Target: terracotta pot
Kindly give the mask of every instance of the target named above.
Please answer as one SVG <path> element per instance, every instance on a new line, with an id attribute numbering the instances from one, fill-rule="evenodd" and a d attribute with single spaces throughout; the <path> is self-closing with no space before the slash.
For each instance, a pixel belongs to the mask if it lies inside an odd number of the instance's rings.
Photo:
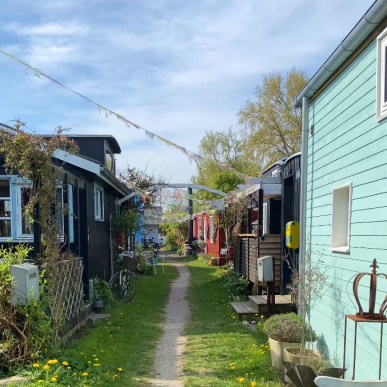
<path id="1" fill-rule="evenodd" d="M 304 359 L 306 360 L 308 357 L 307 355 L 303 356 L 302 356 L 289 352 L 288 349 L 293 348 L 295 348 L 291 346 L 287 346 L 285 345 L 283 349 L 283 359 L 284 361 L 293 363 L 297 364 L 301 364 L 301 360 Z M 285 382 L 290 383 L 288 384 L 293 384 L 293 383 L 285 374 L 285 379 L 284 377 Z M 318 356 L 314 351 L 311 352 L 315 353 Z M 304 364 L 306 363 L 304 362 L 303 362 Z"/>
<path id="2" fill-rule="evenodd" d="M 272 366 L 277 369 L 280 370 L 285 370 L 285 369 L 282 362 L 284 360 L 283 349 L 286 347 L 290 347 L 297 348 L 301 347 L 301 343 L 294 343 L 280 342 L 269 338 L 269 342 L 271 354 Z"/>

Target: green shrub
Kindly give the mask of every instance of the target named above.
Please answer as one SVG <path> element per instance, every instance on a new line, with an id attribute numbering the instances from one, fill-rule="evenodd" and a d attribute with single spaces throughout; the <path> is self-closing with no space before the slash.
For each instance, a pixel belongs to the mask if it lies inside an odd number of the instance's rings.
<path id="1" fill-rule="evenodd" d="M 224 286 L 233 297 L 242 298 L 246 298 L 248 294 L 248 280 L 244 279 L 239 272 L 232 270 L 228 270 L 224 268 L 221 269 L 222 275 L 222 281 L 224 282 Z"/>
<path id="2" fill-rule="evenodd" d="M 170 245 L 171 247 L 176 245 L 176 241 L 177 237 L 176 236 L 173 232 L 169 231 L 166 235 L 167 239 L 167 245 Z"/>
<path id="3" fill-rule="evenodd" d="M 209 265 L 212 258 L 215 258 L 215 255 L 213 254 L 199 254 L 198 256 L 200 261 L 205 264 Z"/>
<path id="4" fill-rule="evenodd" d="M 264 324 L 263 329 L 267 336 L 272 339 L 281 342 L 297 343 L 301 343 L 302 339 L 302 331 L 303 323 L 302 318 L 298 315 L 294 313 L 288 313 L 286 314 L 281 314 L 275 315 L 266 320 Z M 304 328 L 305 332 L 305 342 L 309 341 L 312 342 L 316 340 L 316 335 L 312 328 L 306 323 Z"/>
<path id="5" fill-rule="evenodd" d="M 108 309 L 113 305 L 114 301 L 111 290 L 108 283 L 102 279 L 96 277 L 94 280 L 93 287 L 93 293 L 94 299 L 96 296 L 100 296 L 103 302 L 104 308 Z"/>

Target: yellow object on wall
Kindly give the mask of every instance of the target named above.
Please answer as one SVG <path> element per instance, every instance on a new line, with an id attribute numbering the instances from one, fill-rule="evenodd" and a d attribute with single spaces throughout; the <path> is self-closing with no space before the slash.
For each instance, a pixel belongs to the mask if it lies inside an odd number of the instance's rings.
<path id="1" fill-rule="evenodd" d="M 289 248 L 293 249 L 297 249 L 299 246 L 299 223 L 296 221 L 291 221 L 286 224 L 286 246 Z"/>

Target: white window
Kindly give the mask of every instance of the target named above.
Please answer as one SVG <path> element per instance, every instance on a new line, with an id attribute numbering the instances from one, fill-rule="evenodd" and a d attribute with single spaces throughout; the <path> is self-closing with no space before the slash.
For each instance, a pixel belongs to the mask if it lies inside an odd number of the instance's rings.
<path id="1" fill-rule="evenodd" d="M 202 219 L 201 216 L 198 220 L 198 236 L 199 240 L 203 235 L 202 228 Z"/>
<path id="2" fill-rule="evenodd" d="M 376 90 L 377 94 L 376 98 L 377 110 L 376 119 L 379 121 L 387 116 L 387 75 L 386 77 L 387 67 L 386 65 L 387 61 L 387 28 L 378 36 L 377 41 L 377 79 Z"/>
<path id="3" fill-rule="evenodd" d="M 267 220 L 268 215 L 267 206 L 267 202 L 263 203 L 263 231 L 262 235 L 266 235 L 268 231 L 267 228 L 268 223 Z"/>
<path id="4" fill-rule="evenodd" d="M 347 252 L 349 251 L 350 229 L 351 201 L 352 190 L 351 183 L 349 183 L 333 189 L 332 212 L 332 232 L 331 249 L 332 251 Z"/>
<path id="5" fill-rule="evenodd" d="M 213 217 L 210 217 L 210 232 L 209 239 L 211 240 L 211 244 L 213 242 L 214 230 L 214 221 Z"/>
<path id="6" fill-rule="evenodd" d="M 25 209 L 30 199 L 31 195 L 31 189 L 23 185 L 17 185 L 16 187 L 17 209 L 16 207 L 17 220 L 16 218 L 17 224 L 17 239 L 33 238 L 33 219 L 26 213 Z"/>
<path id="7" fill-rule="evenodd" d="M 205 215 L 204 220 L 204 241 L 207 241 L 207 218 Z"/>
<path id="8" fill-rule="evenodd" d="M 97 184 L 94 184 L 94 204 L 95 220 L 104 220 L 104 195 L 103 188 Z"/>
<path id="9" fill-rule="evenodd" d="M 278 168 L 272 172 L 272 177 L 275 177 L 280 176 L 280 169 Z"/>
<path id="10" fill-rule="evenodd" d="M 10 180 L 0 180 L 0 238 L 4 238 L 6 239 L 10 238 L 12 233 L 11 226 L 11 215 L 12 217 L 11 208 L 10 182 Z"/>

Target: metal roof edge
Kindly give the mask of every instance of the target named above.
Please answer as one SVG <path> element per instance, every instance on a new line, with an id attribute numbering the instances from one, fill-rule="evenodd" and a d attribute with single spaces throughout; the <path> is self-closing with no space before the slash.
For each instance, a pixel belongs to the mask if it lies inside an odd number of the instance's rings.
<path id="1" fill-rule="evenodd" d="M 296 97 L 293 103 L 293 107 L 300 108 L 302 104 L 303 97 L 312 97 L 317 90 L 322 86 L 324 82 L 328 80 L 339 67 L 359 46 L 364 40 L 381 22 L 387 15 L 387 0 L 376 0 L 353 28 L 330 56 L 313 76 Z"/>

